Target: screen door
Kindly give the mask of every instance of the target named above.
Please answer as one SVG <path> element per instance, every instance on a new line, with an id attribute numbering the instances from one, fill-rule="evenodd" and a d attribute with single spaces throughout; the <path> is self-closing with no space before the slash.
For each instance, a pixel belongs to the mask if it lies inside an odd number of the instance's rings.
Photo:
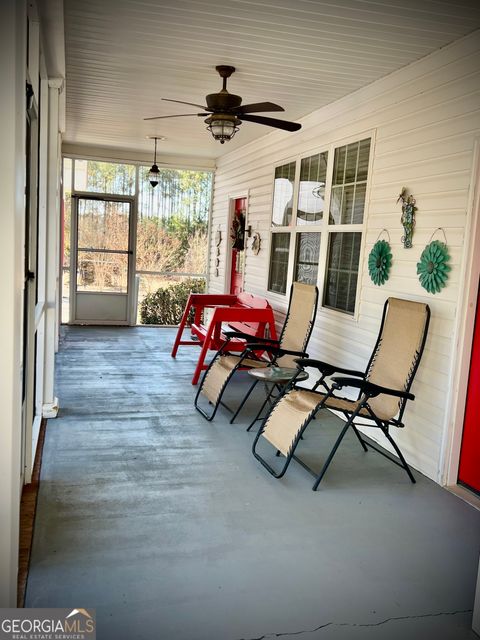
<path id="1" fill-rule="evenodd" d="M 76 194 L 72 196 L 73 230 L 72 244 L 71 273 L 71 322 L 86 324 L 110 324 L 125 325 L 130 324 L 132 307 L 131 298 L 134 289 L 132 279 L 134 264 L 132 229 L 132 217 L 133 200 L 124 197 L 80 195 Z"/>

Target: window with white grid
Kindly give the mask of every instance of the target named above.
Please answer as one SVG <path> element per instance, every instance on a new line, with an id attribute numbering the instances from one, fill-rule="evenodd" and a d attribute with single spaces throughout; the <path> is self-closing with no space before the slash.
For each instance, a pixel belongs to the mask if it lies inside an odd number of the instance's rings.
<path id="1" fill-rule="evenodd" d="M 285 295 L 290 284 L 293 280 L 319 285 L 323 307 L 351 315 L 355 314 L 363 233 L 371 139 L 366 138 L 338 146 L 332 145 L 329 149 L 285 163 L 275 168 L 268 291 Z"/>

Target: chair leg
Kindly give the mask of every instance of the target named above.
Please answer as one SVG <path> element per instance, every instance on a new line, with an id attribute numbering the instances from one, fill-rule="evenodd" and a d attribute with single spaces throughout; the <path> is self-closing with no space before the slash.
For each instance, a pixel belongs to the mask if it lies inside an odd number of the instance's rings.
<path id="1" fill-rule="evenodd" d="M 257 412 L 256 416 L 255 417 L 247 428 L 246 431 L 250 431 L 250 430 L 259 419 L 260 419 L 262 411 L 270 400 L 273 393 L 275 389 L 274 385 L 268 392 L 264 401 Z"/>
<path id="2" fill-rule="evenodd" d="M 412 483 L 417 483 L 402 453 L 398 446 L 394 440 L 389 433 L 387 429 L 381 429 L 386 437 L 395 450 L 401 462 L 401 466 L 404 468 L 410 479 Z"/>
<path id="3" fill-rule="evenodd" d="M 312 488 L 313 491 L 316 491 L 328 468 L 336 452 L 348 429 L 351 425 L 355 428 L 354 422 L 364 405 L 360 404 L 347 421 L 338 438 L 318 476 Z M 319 406 L 316 411 L 317 414 L 318 410 L 324 406 L 329 396 L 334 392 L 330 389 L 327 396 Z"/>
<path id="4" fill-rule="evenodd" d="M 232 425 L 234 421 L 238 415 L 245 404 L 248 398 L 252 392 L 258 382 L 258 380 L 254 380 L 254 381 L 248 390 L 241 402 L 230 421 Z"/>
<path id="5" fill-rule="evenodd" d="M 358 430 L 354 424 L 352 424 L 352 427 L 356 436 L 360 443 L 362 447 L 365 452 L 368 452 L 368 449 L 365 443 Z"/>
<path id="6" fill-rule="evenodd" d="M 339 446 L 352 422 L 352 418 L 346 422 L 346 423 L 332 449 L 314 484 L 312 488 L 313 491 L 316 491 L 328 468 Z"/>

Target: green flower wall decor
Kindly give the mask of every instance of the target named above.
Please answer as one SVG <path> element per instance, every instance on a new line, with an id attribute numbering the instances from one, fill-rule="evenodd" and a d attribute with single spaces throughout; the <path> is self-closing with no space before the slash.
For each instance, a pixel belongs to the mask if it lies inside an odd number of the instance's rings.
<path id="1" fill-rule="evenodd" d="M 385 240 L 378 240 L 374 245 L 369 255 L 368 262 L 368 267 L 370 276 L 373 283 L 379 286 L 384 284 L 389 279 L 389 273 L 392 261 L 392 256 L 389 243 Z"/>
<path id="2" fill-rule="evenodd" d="M 447 263 L 450 259 L 446 244 L 435 239 L 426 246 L 421 255 L 420 260 L 417 264 L 417 272 L 422 287 L 432 294 L 438 293 L 445 287 L 449 272 L 451 268 Z"/>

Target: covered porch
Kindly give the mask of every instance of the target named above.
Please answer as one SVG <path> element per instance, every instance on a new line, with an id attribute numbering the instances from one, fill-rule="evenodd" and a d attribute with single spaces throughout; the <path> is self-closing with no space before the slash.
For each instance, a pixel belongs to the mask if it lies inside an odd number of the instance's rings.
<path id="1" fill-rule="evenodd" d="M 198 350 L 182 349 L 174 360 L 170 354 L 176 330 L 141 327 L 63 327 L 56 371 L 62 406 L 58 419 L 49 422 L 44 450 L 41 482 L 26 602 L 27 607 L 91 607 L 97 610 L 98 638 L 160 638 L 180 640 L 231 640 L 269 638 L 372 639 L 396 638 L 455 640 L 474 637 L 471 622 L 478 562 L 480 513 L 416 470 L 417 485 L 412 485 L 404 473 L 374 452 L 364 453 L 353 435 L 348 436 L 318 492 L 311 492 L 311 477 L 295 463 L 282 480 L 275 480 L 256 462 L 250 451 L 254 435 L 244 430 L 258 405 L 259 395 L 250 402 L 237 424 L 229 425 L 229 415 L 221 410 L 210 424 L 192 408 L 195 389 L 190 382 Z M 315 421 L 307 431 L 301 452 L 313 466 L 320 466 L 342 422 L 330 414 Z M 231 398 L 241 395 L 242 381 L 231 385 Z M 406 428 L 416 430 L 414 419 Z"/>
<path id="2" fill-rule="evenodd" d="M 75 3 L 71 0 L 5 0 L 2 5 L 1 197 L 2 223 L 0 336 L 3 344 L 0 393 L 4 424 L 0 432 L 0 606 L 90 607 L 97 610 L 100 639 L 239 640 L 270 638 L 472 638 L 471 625 L 480 634 L 480 586 L 473 604 L 478 566 L 480 463 L 473 479 L 461 475 L 461 457 L 479 461 L 478 410 L 466 421 L 467 398 L 480 398 L 470 362 L 479 364 L 480 310 L 480 9 L 468 0 L 415 2 L 355 0 L 178 0 L 173 3 L 132 0 Z M 388 296 L 428 304 L 433 314 L 428 339 L 399 443 L 419 482 L 412 486 L 402 471 L 347 437 L 317 494 L 306 471 L 294 463 L 282 481 L 271 478 L 250 453 L 253 434 L 244 431 L 260 400 L 253 397 L 239 424 L 228 425 L 229 414 L 220 413 L 210 425 L 193 409 L 192 375 L 198 353 L 193 348 L 169 357 L 175 330 L 136 326 L 137 276 L 165 275 L 172 278 L 203 275 L 209 295 L 243 292 L 267 298 L 281 327 L 292 282 L 303 281 L 318 286 L 320 302 L 308 351 L 311 357 L 363 370 L 376 337 L 381 310 Z M 175 257 L 160 265 L 167 252 L 160 233 L 150 233 L 139 221 L 152 222 L 157 230 L 174 229 L 179 201 L 172 191 L 178 170 L 209 173 L 200 234 L 174 238 L 185 256 L 195 247 L 203 257 L 198 270 Z M 17 598 L 21 490 L 30 486 L 41 431 L 49 420 L 26 601 Z M 444 240 L 450 268 L 447 286 L 433 294 L 418 278 L 418 265 L 427 246 Z M 316 469 L 321 465 L 341 424 L 329 414 L 309 427 L 299 453 Z M 393 267 L 381 286 L 370 276 L 369 257 L 383 237 L 390 244 Z M 412 246 L 406 245 L 399 193 L 412 197 L 418 214 Z M 72 292 L 68 327 L 61 326 L 62 287 L 67 273 Z M 90 161 L 105 168 L 112 180 L 78 180 Z M 229 83 L 230 102 L 223 104 L 217 67 L 236 70 Z M 106 221 L 111 202 L 123 205 L 115 216 L 124 233 L 116 241 Z M 154 265 L 138 261 L 142 238 L 150 240 Z M 108 265 L 96 290 L 92 254 Z M 249 112 L 282 112 L 283 126 Z M 100 233 L 92 239 L 78 220 L 85 214 Z M 236 123 L 224 145 L 220 122 Z M 166 219 L 158 215 L 160 192 L 168 203 Z M 168 189 L 150 175 L 171 177 Z M 240 397 L 241 382 L 229 391 Z"/>

